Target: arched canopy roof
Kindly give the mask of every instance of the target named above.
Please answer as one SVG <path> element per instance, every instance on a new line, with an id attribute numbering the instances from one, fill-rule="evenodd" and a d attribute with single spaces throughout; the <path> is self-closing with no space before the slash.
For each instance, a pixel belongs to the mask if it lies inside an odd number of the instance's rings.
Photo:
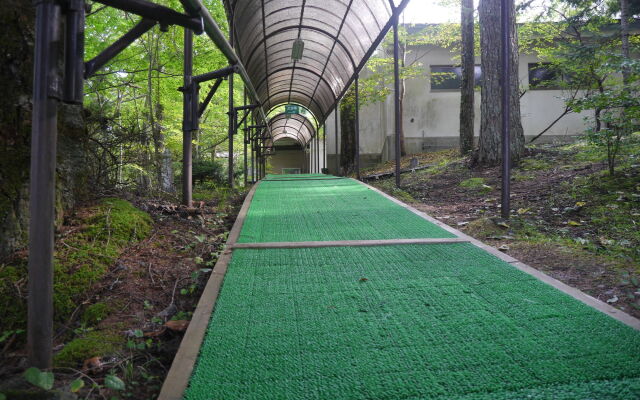
<path id="1" fill-rule="evenodd" d="M 300 114 L 293 114 L 289 115 L 282 113 L 270 118 L 269 125 L 271 134 L 271 138 L 268 143 L 272 144 L 283 138 L 290 138 L 295 140 L 303 146 L 307 145 L 316 133 L 316 131 L 311 121 L 302 115 Z"/>
<path id="2" fill-rule="evenodd" d="M 294 103 L 303 105 L 313 113 L 317 121 L 323 123 L 393 23 L 393 16 L 400 13 L 409 0 L 224 0 L 228 15 L 233 24 L 235 32 L 236 50 L 246 70 L 265 109 L 271 109 L 281 104 Z M 299 39 L 305 43 L 301 60 L 292 60 L 293 42 Z"/>

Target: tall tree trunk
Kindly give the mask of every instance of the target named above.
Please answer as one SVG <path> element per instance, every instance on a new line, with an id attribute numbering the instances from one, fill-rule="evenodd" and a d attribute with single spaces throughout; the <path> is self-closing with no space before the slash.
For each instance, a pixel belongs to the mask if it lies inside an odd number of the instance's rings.
<path id="1" fill-rule="evenodd" d="M 462 36 L 461 67 L 462 76 L 461 89 L 460 118 L 460 151 L 461 155 L 465 155 L 473 151 L 474 145 L 474 121 L 475 113 L 474 106 L 475 66 L 474 41 L 474 9 L 473 0 L 462 0 L 461 7 L 461 32 Z"/>
<path id="2" fill-rule="evenodd" d="M 481 85 L 481 125 L 479 143 L 479 149 L 476 155 L 476 161 L 483 164 L 492 165 L 498 164 L 502 160 L 501 147 L 501 80 L 500 67 L 501 45 L 501 0 L 480 0 L 479 9 L 483 79 Z M 511 156 L 513 161 L 517 162 L 524 153 L 524 134 L 521 122 L 518 70 L 518 45 L 515 18 L 515 8 L 513 0 L 509 4 L 512 23 L 511 28 L 511 39 L 510 69 L 512 78 L 510 88 L 510 112 Z"/>
<path id="3" fill-rule="evenodd" d="M 340 104 L 340 113 L 341 117 L 340 121 L 341 127 L 341 137 L 340 144 L 341 148 L 340 153 L 340 169 L 343 176 L 352 173 L 355 169 L 355 159 L 356 155 L 355 138 L 355 126 L 354 122 L 355 118 L 355 93 L 353 87 L 351 87 Z"/>
<path id="4" fill-rule="evenodd" d="M 622 51 L 623 56 L 626 61 L 630 60 L 629 29 L 629 0 L 619 0 L 620 7 L 621 13 L 621 29 Z M 628 65 L 625 65 L 622 70 L 624 84 L 626 90 L 629 85 L 630 80 L 631 72 Z"/>

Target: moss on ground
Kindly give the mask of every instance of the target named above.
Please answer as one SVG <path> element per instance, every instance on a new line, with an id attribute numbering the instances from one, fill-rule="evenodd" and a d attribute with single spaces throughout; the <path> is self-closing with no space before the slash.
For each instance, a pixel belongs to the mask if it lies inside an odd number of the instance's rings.
<path id="1" fill-rule="evenodd" d="M 522 160 L 518 166 L 518 169 L 524 171 L 535 171 L 548 170 L 554 168 L 554 164 L 552 161 L 538 158 L 526 158 Z"/>
<path id="2" fill-rule="evenodd" d="M 81 337 L 74 339 L 65 345 L 63 349 L 54 356 L 54 364 L 58 367 L 76 367 L 85 360 L 94 357 L 102 357 L 114 353 L 124 345 L 124 338 L 120 335 L 106 331 L 92 331 Z"/>
<path id="3" fill-rule="evenodd" d="M 484 178 L 474 177 L 475 178 L 470 178 L 460 182 L 459 186 L 465 188 L 472 189 L 481 193 L 484 194 L 491 192 L 493 189 L 491 186 L 487 185 Z"/>
<path id="4" fill-rule="evenodd" d="M 108 304 L 102 302 L 98 302 L 87 307 L 83 314 L 80 321 L 87 325 L 94 325 L 96 324 L 108 316 L 111 310 Z"/>
<path id="5" fill-rule="evenodd" d="M 78 299 L 83 298 L 93 285 L 101 279 L 128 244 L 141 240 L 149 234 L 152 226 L 152 218 L 147 214 L 139 210 L 127 201 L 114 198 L 108 198 L 102 200 L 89 214 L 78 222 L 82 229 L 58 240 L 54 262 L 54 317 L 56 322 L 66 322 L 77 307 Z M 27 268 L 25 260 L 17 264 L 0 266 L 0 331 L 23 329 L 26 323 L 26 290 Z M 105 310 L 98 307 L 92 310 L 91 319 L 102 316 Z"/>

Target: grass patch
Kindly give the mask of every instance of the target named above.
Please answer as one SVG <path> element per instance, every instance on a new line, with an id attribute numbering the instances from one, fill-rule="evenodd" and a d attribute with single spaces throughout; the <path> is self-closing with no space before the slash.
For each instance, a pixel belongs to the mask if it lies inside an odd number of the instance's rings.
<path id="1" fill-rule="evenodd" d="M 628 168 L 613 176 L 609 176 L 606 172 L 601 172 L 588 177 L 578 178 L 571 185 L 569 193 L 576 202 L 584 202 L 583 213 L 588 218 L 598 236 L 589 238 L 597 252 L 619 255 L 630 260 L 640 262 L 640 204 L 640 168 Z"/>
<path id="2" fill-rule="evenodd" d="M 537 158 L 525 158 L 519 163 L 518 169 L 525 171 L 539 171 L 552 169 L 555 165 L 551 161 Z"/>
<path id="3" fill-rule="evenodd" d="M 491 192 L 493 189 L 491 186 L 487 185 L 484 178 L 474 177 L 475 178 L 470 178 L 460 182 L 459 186 L 465 188 L 472 189 L 484 194 Z"/>
<path id="4" fill-rule="evenodd" d="M 108 269 L 130 243 L 139 241 L 149 234 L 152 224 L 151 217 L 123 199 L 107 198 L 91 209 L 77 221 L 78 230 L 58 240 L 54 260 L 54 317 L 56 322 L 66 322 L 77 306 L 78 300 L 86 296 L 87 291 L 107 273 Z M 0 332 L 23 328 L 26 324 L 26 283 L 28 273 L 26 259 L 13 264 L 0 266 Z M 104 317 L 104 309 L 100 310 L 100 305 L 90 313 L 90 318 L 94 319 L 99 316 Z"/>
<path id="5" fill-rule="evenodd" d="M 416 199 L 408 192 L 395 186 L 395 179 L 389 179 L 380 181 L 374 183 L 374 186 L 386 193 L 398 199 L 399 200 L 407 203 L 416 202 Z"/>

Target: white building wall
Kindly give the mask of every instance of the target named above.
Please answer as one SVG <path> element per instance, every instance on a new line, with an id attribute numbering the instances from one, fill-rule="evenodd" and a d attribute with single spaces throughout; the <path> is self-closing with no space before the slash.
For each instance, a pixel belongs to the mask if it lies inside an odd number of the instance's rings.
<path id="1" fill-rule="evenodd" d="M 406 148 L 410 154 L 428 150 L 458 147 L 459 134 L 460 90 L 431 90 L 430 79 L 430 65 L 455 65 L 458 61 L 453 60 L 453 54 L 444 48 L 425 48 L 412 50 L 411 56 L 419 57 L 424 69 L 423 78 L 406 80 L 403 118 Z M 362 107 L 360 113 L 360 149 L 364 165 L 393 158 L 394 150 L 394 109 L 393 96 L 389 96 L 385 101 Z M 540 61 L 533 55 L 521 55 L 519 69 L 520 86 L 527 91 L 521 99 L 522 122 L 525 134 L 528 139 L 536 135 L 544 129 L 561 114 L 565 107 L 562 97 L 568 94 L 560 90 L 528 90 L 528 64 Z M 567 114 L 538 141 L 570 141 L 577 135 L 582 134 L 586 128 L 584 118 L 589 114 Z M 327 141 L 329 165 L 333 172 L 335 153 L 334 114 L 327 119 Z M 477 89 L 475 99 L 475 132 L 477 137 L 480 129 L 480 90 Z M 476 65 L 480 65 L 480 59 L 476 58 Z"/>

